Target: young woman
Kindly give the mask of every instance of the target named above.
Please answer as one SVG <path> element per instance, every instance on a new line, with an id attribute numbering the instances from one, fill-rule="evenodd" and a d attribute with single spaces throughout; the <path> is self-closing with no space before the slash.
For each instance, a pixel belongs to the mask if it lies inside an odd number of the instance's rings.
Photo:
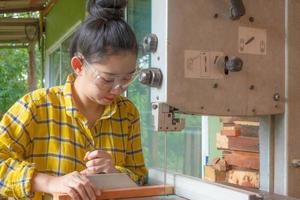
<path id="1" fill-rule="evenodd" d="M 48 89 L 40 89 L 26 95 L 13 105 L 4 116 L 0 124 L 0 194 L 6 197 L 10 196 L 20 199 L 30 198 L 41 199 L 41 193 L 66 193 L 76 200 L 96 199 L 100 192 L 91 184 L 86 175 L 101 173 L 116 173 L 120 172 L 127 173 L 133 180 L 139 184 L 145 183 L 147 176 L 147 169 L 145 168 L 141 145 L 139 114 L 136 108 L 130 100 L 124 97 L 120 96 L 134 79 L 138 72 L 136 62 L 138 50 L 135 36 L 129 25 L 122 19 L 127 0 L 90 0 L 88 6 L 89 16 L 76 33 L 70 48 L 71 63 L 74 73 L 69 75 L 65 85 L 53 87 Z"/>

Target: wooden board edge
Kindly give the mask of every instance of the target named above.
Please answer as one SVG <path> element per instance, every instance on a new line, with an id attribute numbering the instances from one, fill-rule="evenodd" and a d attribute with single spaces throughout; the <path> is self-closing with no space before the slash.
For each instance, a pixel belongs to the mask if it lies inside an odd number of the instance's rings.
<path id="1" fill-rule="evenodd" d="M 102 195 L 97 197 L 97 200 L 112 199 L 135 198 L 133 197 L 146 197 L 155 196 L 166 195 L 170 195 L 174 194 L 174 187 L 169 185 L 157 185 L 153 186 L 145 186 L 134 188 L 130 188 L 112 189 L 102 190 Z M 66 194 L 59 194 L 55 193 L 57 194 L 53 194 L 53 200 L 71 200 L 71 198 Z"/>

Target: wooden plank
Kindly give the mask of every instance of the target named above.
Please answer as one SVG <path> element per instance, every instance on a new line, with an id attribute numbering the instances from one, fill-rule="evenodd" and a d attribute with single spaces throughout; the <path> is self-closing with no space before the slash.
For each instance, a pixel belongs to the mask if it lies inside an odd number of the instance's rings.
<path id="1" fill-rule="evenodd" d="M 210 181 L 213 182 L 220 182 L 225 181 L 226 177 L 226 172 L 224 171 L 220 171 L 216 170 L 213 166 L 209 165 L 205 165 L 207 166 L 204 166 L 204 180 Z"/>
<path id="2" fill-rule="evenodd" d="M 247 121 L 234 121 L 235 124 L 244 125 L 255 126 L 259 126 L 259 122 Z"/>
<path id="3" fill-rule="evenodd" d="M 228 137 L 220 134 L 217 134 L 216 143 L 216 147 L 219 149 L 227 149 L 229 148 L 228 143 L 229 143 L 228 141 Z"/>
<path id="4" fill-rule="evenodd" d="M 236 121 L 246 121 L 255 122 L 259 122 L 259 118 L 255 117 L 220 117 L 220 122 L 225 123 L 234 123 Z"/>
<path id="5" fill-rule="evenodd" d="M 278 127 L 276 123 L 276 132 L 281 134 L 276 134 L 276 139 L 280 139 L 283 147 L 281 148 L 284 153 L 283 153 L 281 158 L 287 158 L 279 161 L 285 163 L 281 165 L 279 164 L 275 165 L 277 171 L 282 173 L 280 181 L 287 180 L 287 194 L 294 197 L 300 198 L 300 168 L 290 167 L 285 168 L 284 166 L 291 166 L 291 161 L 295 159 L 300 159 L 300 144 L 299 146 L 300 136 L 299 132 L 300 128 L 300 111 L 300 81 L 299 77 L 300 71 L 300 61 L 299 57 L 300 47 L 300 30 L 299 26 L 300 18 L 300 4 L 299 0 L 289 0 L 287 2 L 288 6 L 287 10 L 288 18 L 287 26 L 289 27 L 287 33 L 286 38 L 288 39 L 287 44 L 288 51 L 287 60 L 288 58 L 286 69 L 287 74 L 286 75 L 287 78 L 286 83 L 286 89 L 288 92 L 287 111 L 284 116 L 284 119 L 280 119 Z M 287 173 L 287 176 L 284 174 Z"/>
<path id="6" fill-rule="evenodd" d="M 6 12 L 4 13 L 11 12 L 20 12 L 31 11 L 35 11 L 43 9 L 43 2 L 36 0 L 25 1 L 23 0 L 12 0 L 6 1 L 2 0 L 1 2 L 0 0 L 0 11 L 1 13 Z"/>
<path id="7" fill-rule="evenodd" d="M 29 91 L 33 91 L 37 89 L 37 83 L 36 66 L 36 61 L 35 46 L 36 42 L 34 41 L 29 44 L 28 52 L 29 56 L 28 77 L 27 79 L 28 83 L 28 89 Z"/>
<path id="8" fill-rule="evenodd" d="M 217 158 L 219 157 L 215 158 L 210 162 L 210 164 L 212 167 L 218 171 L 227 171 L 228 169 L 228 165 L 224 159 L 222 158 Z"/>
<path id="9" fill-rule="evenodd" d="M 30 12 L 39 11 L 45 8 L 42 6 L 31 6 L 33 7 L 17 8 L 4 8 L 0 9 L 0 13 L 9 13 L 24 12 Z"/>
<path id="10" fill-rule="evenodd" d="M 30 0 L 29 3 L 30 6 L 32 6 L 38 3 L 38 0 Z"/>
<path id="11" fill-rule="evenodd" d="M 255 126 L 243 125 L 238 125 L 240 126 L 241 136 L 252 137 L 258 137 L 259 135 L 258 136 L 259 130 L 259 126 Z"/>
<path id="12" fill-rule="evenodd" d="M 228 151 L 224 151 L 223 154 L 225 160 L 228 165 L 234 166 L 242 168 L 245 168 L 259 170 L 260 161 L 259 160 L 259 153 L 246 152 Z"/>
<path id="13" fill-rule="evenodd" d="M 254 171 L 236 170 L 230 170 L 227 172 L 228 182 L 228 183 L 235 184 L 246 187 L 255 188 L 259 188 L 259 173 L 258 171 Z"/>
<path id="14" fill-rule="evenodd" d="M 26 26 L 24 25 L 29 26 L 36 26 L 39 22 L 39 20 L 35 18 L 3 18 L 1 19 L 0 20 L 0 25 L 3 26 Z"/>
<path id="15" fill-rule="evenodd" d="M 240 136 L 241 134 L 241 130 L 240 126 L 224 126 L 221 130 L 221 135 L 228 136 Z"/>
<path id="16" fill-rule="evenodd" d="M 134 198 L 137 197 L 147 197 L 165 195 L 169 195 L 174 194 L 174 188 L 173 186 L 163 185 L 157 185 L 155 186 L 144 186 L 136 188 L 128 188 L 116 189 L 102 190 L 101 196 L 97 196 L 97 200 L 112 199 Z M 66 194 L 53 194 L 53 200 L 71 200 L 71 198 Z"/>
<path id="17" fill-rule="evenodd" d="M 54 6 L 58 1 L 59 0 L 51 0 L 48 4 L 42 11 L 43 16 L 45 16 L 51 11 Z"/>
<path id="18" fill-rule="evenodd" d="M 236 137 L 230 137 L 224 136 L 220 134 L 217 134 L 217 145 L 216 143 L 217 148 L 221 149 L 234 150 L 252 152 L 259 152 L 259 139 L 255 137 L 246 137 L 242 136 Z"/>

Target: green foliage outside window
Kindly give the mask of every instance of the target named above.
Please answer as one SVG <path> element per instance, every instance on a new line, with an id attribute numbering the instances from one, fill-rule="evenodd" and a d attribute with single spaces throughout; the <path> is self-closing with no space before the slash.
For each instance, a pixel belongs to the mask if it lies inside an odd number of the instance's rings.
<path id="1" fill-rule="evenodd" d="M 0 81 L 0 118 L 9 108 L 15 102 L 25 94 L 28 92 L 27 81 L 27 73 L 29 62 L 28 50 L 25 48 L 14 49 L 11 48 L 7 49 L 0 49 L 0 72 L 1 76 Z M 36 48 L 36 74 L 38 81 L 38 87 L 42 87 L 42 83 L 41 76 L 42 78 L 41 61 L 41 55 L 38 48 Z"/>
<path id="2" fill-rule="evenodd" d="M 27 90 L 27 78 L 28 58 L 28 54 L 26 49 L 0 49 L 0 72 L 1 76 L 0 83 L 0 116 L 2 116 L 12 104 L 22 96 Z"/>
<path id="3" fill-rule="evenodd" d="M 28 49 L 24 48 L 0 48 L 0 72 L 1 76 L 0 81 L 0 120 L 2 116 L 9 108 L 14 103 L 28 91 L 27 84 L 27 71 L 29 63 Z M 42 87 L 42 80 L 41 57 L 41 53 L 37 44 L 36 46 L 35 52 L 36 58 L 36 72 L 38 87 Z M 35 12 L 33 13 L 4 13 L 0 14 L 0 18 L 6 18 L 10 17 L 17 18 L 37 18 L 39 13 Z"/>

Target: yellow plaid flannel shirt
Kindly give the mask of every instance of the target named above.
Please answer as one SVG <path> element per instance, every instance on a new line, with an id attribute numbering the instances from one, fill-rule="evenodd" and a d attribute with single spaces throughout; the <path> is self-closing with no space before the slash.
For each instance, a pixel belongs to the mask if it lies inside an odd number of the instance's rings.
<path id="1" fill-rule="evenodd" d="M 12 196 L 18 199 L 24 199 L 33 198 L 33 194 L 31 191 L 31 179 L 35 171 L 56 176 L 61 176 L 74 171 L 80 171 L 86 168 L 83 159 L 87 151 L 92 151 L 96 149 L 101 149 L 106 151 L 112 155 L 117 170 L 127 173 L 133 180 L 139 184 L 143 184 L 147 177 L 147 169 L 145 168 L 141 145 L 140 124 L 138 111 L 131 101 L 124 97 L 118 97 L 112 104 L 105 107 L 104 112 L 101 118 L 97 120 L 94 127 L 89 129 L 86 118 L 77 110 L 72 101 L 71 85 L 74 80 L 74 76 L 69 74 L 66 84 L 62 86 L 53 87 L 48 89 L 40 89 L 26 95 L 13 105 L 3 117 L 0 123 L 0 194 L 4 196 Z M 34 199 L 41 199 L 41 194 L 37 193 Z"/>

